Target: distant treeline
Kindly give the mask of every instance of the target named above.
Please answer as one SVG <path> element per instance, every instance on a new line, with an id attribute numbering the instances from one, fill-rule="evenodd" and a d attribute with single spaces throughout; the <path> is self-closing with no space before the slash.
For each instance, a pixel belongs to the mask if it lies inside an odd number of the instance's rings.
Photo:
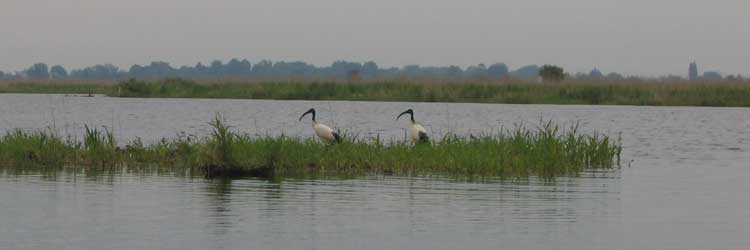
<path id="1" fill-rule="evenodd" d="M 480 64 L 464 68 L 457 66 L 430 66 L 410 65 L 402 67 L 381 68 L 374 62 L 370 61 L 365 63 L 342 61 L 337 61 L 328 66 L 321 67 L 299 61 L 291 62 L 262 60 L 254 64 L 246 59 L 233 59 L 225 63 L 217 59 L 208 65 L 199 63 L 194 66 L 173 67 L 169 63 L 158 61 L 145 65 L 134 65 L 125 70 L 111 64 L 102 64 L 69 71 L 60 65 L 49 66 L 44 63 L 37 63 L 22 71 L 7 73 L 0 71 L 0 79 L 13 80 L 75 80 L 118 81 L 130 79 L 147 80 L 154 80 L 179 77 L 184 79 L 205 80 L 369 80 L 416 79 L 449 80 L 514 80 L 533 81 L 539 79 L 541 66 L 535 65 L 527 65 L 511 71 L 505 63 L 495 63 L 490 65 Z M 605 74 L 597 69 L 584 73 L 565 73 L 560 78 L 580 80 L 643 80 L 635 76 L 626 76 L 613 72 Z M 741 75 L 731 75 L 724 77 L 716 71 L 708 71 L 698 78 L 704 80 L 745 80 Z M 685 79 L 682 77 L 669 75 L 657 79 L 672 81 Z"/>
<path id="2" fill-rule="evenodd" d="M 59 80 L 124 80 L 132 78 L 144 80 L 151 80 L 175 77 L 198 80 L 353 80 L 395 79 L 402 78 L 437 79 L 504 79 L 508 78 L 529 79 L 535 79 L 538 75 L 539 67 L 535 65 L 525 66 L 511 72 L 504 63 L 498 63 L 488 66 L 481 64 L 464 68 L 453 66 L 439 67 L 412 65 L 399 68 L 394 67 L 382 68 L 372 61 L 363 63 L 343 61 L 337 61 L 329 66 L 320 67 L 300 61 L 292 62 L 262 60 L 254 64 L 247 60 L 232 59 L 226 63 L 216 60 L 207 65 L 200 63 L 193 66 L 172 67 L 168 62 L 153 62 L 148 65 L 133 65 L 127 71 L 110 64 L 104 64 L 73 70 L 69 72 L 61 65 L 57 65 L 50 67 L 44 63 L 36 63 L 24 71 L 7 74 L 0 73 L 0 78 L 13 79 L 44 80 L 48 79 Z"/>

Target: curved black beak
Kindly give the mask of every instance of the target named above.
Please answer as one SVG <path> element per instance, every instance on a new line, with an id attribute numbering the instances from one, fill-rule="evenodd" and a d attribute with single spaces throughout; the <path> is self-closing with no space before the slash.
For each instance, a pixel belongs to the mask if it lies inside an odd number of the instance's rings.
<path id="1" fill-rule="evenodd" d="M 403 112 L 398 115 L 396 120 L 397 120 L 402 116 L 406 114 L 409 114 L 411 118 L 411 121 L 414 122 L 413 111 L 412 109 L 409 109 Z"/>
<path id="2" fill-rule="evenodd" d="M 299 120 L 300 122 L 302 118 L 306 115 L 311 113 L 312 115 L 312 120 L 315 121 L 315 114 L 316 112 L 314 108 L 311 108 L 300 116 Z"/>

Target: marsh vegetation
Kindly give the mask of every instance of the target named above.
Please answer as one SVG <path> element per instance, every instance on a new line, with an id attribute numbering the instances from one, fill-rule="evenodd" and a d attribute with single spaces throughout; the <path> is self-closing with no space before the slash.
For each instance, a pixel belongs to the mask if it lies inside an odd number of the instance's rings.
<path id="1" fill-rule="evenodd" d="M 130 80 L 117 83 L 92 83 L 62 82 L 0 84 L 0 93 L 39 93 L 104 94 L 115 97 L 203 98 L 262 99 L 289 100 L 330 100 L 375 101 L 443 102 L 531 104 L 575 104 L 673 106 L 709 106 L 750 107 L 750 83 L 727 81 L 701 82 L 676 81 L 672 82 L 629 81 L 569 81 L 541 83 L 506 81 L 472 81 L 468 82 L 395 80 L 381 81 L 348 82 L 326 81 L 279 81 L 237 82 L 233 81 L 219 82 L 197 82 L 180 79 L 166 79 L 157 81 L 144 81 Z"/>
<path id="2" fill-rule="evenodd" d="M 210 123 L 213 128 L 212 134 L 204 138 L 182 137 L 161 140 L 151 144 L 145 144 L 139 139 L 120 145 L 110 130 L 87 127 L 83 140 L 60 137 L 48 132 L 27 132 L 15 130 L 0 138 L 0 160 L 3 165 L 19 166 L 33 168 L 56 167 L 81 167 L 98 168 L 156 166 L 182 172 L 198 173 L 208 176 L 256 175 L 261 176 L 282 175 L 333 174 L 351 175 L 374 174 L 389 174 L 406 176 L 427 175 L 525 177 L 530 176 L 551 177 L 576 175 L 586 169 L 608 169 L 618 165 L 621 149 L 619 141 L 600 134 L 586 135 L 580 134 L 575 127 L 564 130 L 549 122 L 532 129 L 521 127 L 493 134 L 464 137 L 447 135 L 431 143 L 415 145 L 398 141 L 384 141 L 378 138 L 364 139 L 344 135 L 343 142 L 331 145 L 322 143 L 312 138 L 300 138 L 285 136 L 253 136 L 235 132 L 219 116 Z"/>

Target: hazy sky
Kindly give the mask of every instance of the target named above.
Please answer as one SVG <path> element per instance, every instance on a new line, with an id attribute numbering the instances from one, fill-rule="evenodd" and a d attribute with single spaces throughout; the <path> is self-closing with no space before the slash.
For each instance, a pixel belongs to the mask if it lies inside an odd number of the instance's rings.
<path id="1" fill-rule="evenodd" d="M 169 61 L 173 66 L 192 65 L 199 61 L 206 63 L 214 59 L 247 58 L 253 62 L 263 59 L 280 60 L 300 60 L 319 65 L 328 65 L 336 60 L 366 61 L 373 60 L 382 66 L 401 66 L 409 64 L 465 66 L 480 63 L 506 62 L 512 69 L 527 64 L 559 64 L 569 71 L 587 71 L 596 66 L 604 72 L 617 71 L 628 74 L 658 75 L 670 73 L 686 75 L 689 61 L 696 60 L 701 70 L 719 70 L 723 73 L 740 73 L 750 76 L 750 0 L 742 0 L 401 0 L 315 0 L 311 1 L 271 0 L 265 1 L 228 0 L 0 0 L 0 71 L 21 70 L 36 62 L 64 65 L 68 69 L 109 62 L 125 69 L 134 64 L 145 64 L 155 60 Z"/>

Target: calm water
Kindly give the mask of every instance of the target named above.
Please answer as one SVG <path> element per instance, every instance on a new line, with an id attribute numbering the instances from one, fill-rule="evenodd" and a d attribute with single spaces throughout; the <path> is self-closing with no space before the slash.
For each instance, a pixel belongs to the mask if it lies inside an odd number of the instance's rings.
<path id="1" fill-rule="evenodd" d="M 312 136 L 309 121 L 297 122 L 299 115 L 311 106 L 319 110 L 318 121 L 367 137 L 402 138 L 406 121 L 394 121 L 396 115 L 407 108 L 415 108 L 417 118 L 435 136 L 449 132 L 463 134 L 489 133 L 523 122 L 532 127 L 538 124 L 541 117 L 565 124 L 580 123 L 584 131 L 597 131 L 616 136 L 621 133 L 624 147 L 623 168 L 613 174 L 588 173 L 579 178 L 561 178 L 554 184 L 538 182 L 512 183 L 495 180 L 471 181 L 434 178 L 363 177 L 356 179 L 288 179 L 278 182 L 253 179 L 214 181 L 151 173 L 90 174 L 69 172 L 49 173 L 13 173 L 8 169 L 0 170 L 0 249 L 745 249 L 750 243 L 750 141 L 750 109 L 732 108 L 520 105 L 286 101 L 86 98 L 55 95 L 0 95 L 0 133 L 10 128 L 49 129 L 59 134 L 80 138 L 83 124 L 110 127 L 122 142 L 141 137 L 145 142 L 183 134 L 202 136 L 211 131 L 207 124 L 217 111 L 223 114 L 236 130 L 254 134 Z"/>

